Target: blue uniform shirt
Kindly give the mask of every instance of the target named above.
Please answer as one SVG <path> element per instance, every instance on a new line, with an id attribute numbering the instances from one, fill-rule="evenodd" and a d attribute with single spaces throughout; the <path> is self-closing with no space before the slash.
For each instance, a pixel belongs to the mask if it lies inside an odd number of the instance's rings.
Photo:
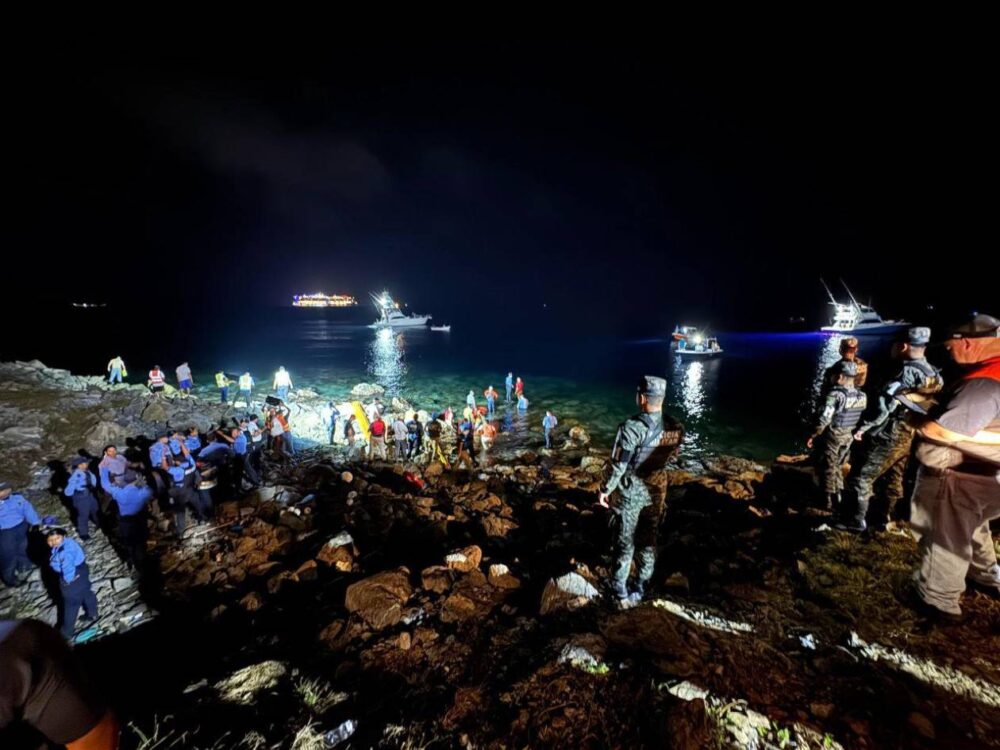
<path id="1" fill-rule="evenodd" d="M 205 459 L 209 458 L 215 454 L 224 451 L 230 451 L 229 446 L 222 442 L 217 441 L 206 446 L 200 453 L 200 458 Z"/>
<path id="2" fill-rule="evenodd" d="M 245 432 L 240 432 L 238 436 L 234 440 L 232 447 L 234 451 L 237 455 L 245 455 L 247 452 L 247 438 Z"/>
<path id="3" fill-rule="evenodd" d="M 138 486 L 130 484 L 124 487 L 111 486 L 109 493 L 118 505 L 120 516 L 124 517 L 137 515 L 145 509 L 146 505 L 153 497 L 153 492 L 151 488 Z"/>
<path id="4" fill-rule="evenodd" d="M 161 467 L 164 456 L 169 457 L 169 445 L 157 441 L 149 447 L 149 453 L 151 465 L 155 468 Z"/>
<path id="5" fill-rule="evenodd" d="M 72 497 L 76 492 L 96 488 L 97 482 L 96 478 L 92 472 L 76 469 L 71 475 L 64 492 L 65 496 Z"/>
<path id="6" fill-rule="evenodd" d="M 168 445 L 172 454 L 175 456 L 182 454 L 181 441 L 175 438 L 169 438 Z"/>
<path id="7" fill-rule="evenodd" d="M 86 562 L 85 554 L 79 544 L 70 538 L 66 537 L 61 545 L 51 550 L 50 559 L 50 565 L 60 576 L 65 582 L 70 583 L 77 577 L 77 569 Z"/>
<path id="8" fill-rule="evenodd" d="M 0 501 L 0 531 L 16 527 L 25 521 L 30 525 L 40 525 L 41 521 L 37 513 L 29 501 L 20 494 L 10 494 L 7 499 Z"/>
<path id="9" fill-rule="evenodd" d="M 194 435 L 196 436 L 189 436 L 185 438 L 184 443 L 190 452 L 195 452 L 201 449 L 202 445 L 201 441 L 200 436 Z"/>

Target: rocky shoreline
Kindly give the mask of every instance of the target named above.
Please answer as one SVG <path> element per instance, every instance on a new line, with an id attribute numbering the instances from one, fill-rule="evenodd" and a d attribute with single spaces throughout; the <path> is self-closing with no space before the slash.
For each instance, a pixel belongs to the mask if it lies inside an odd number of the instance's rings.
<path id="1" fill-rule="evenodd" d="M 592 501 L 608 457 L 580 435 L 554 452 L 523 444 L 499 445 L 494 460 L 470 473 L 409 465 L 348 463 L 342 448 L 322 446 L 321 397 L 300 390 L 290 401 L 295 434 L 315 443 L 289 464 L 265 464 L 266 487 L 219 505 L 216 524 L 175 539 L 156 530 L 149 543 L 156 570 L 140 582 L 129 576 L 106 535 L 96 534 L 87 549 L 104 615 L 98 637 L 76 649 L 128 725 L 124 747 L 326 748 L 323 735 L 353 721 L 351 746 L 360 747 L 1000 747 L 1000 605 L 983 595 L 968 596 L 969 623 L 945 629 L 923 629 L 904 600 L 915 545 L 903 534 L 860 538 L 829 530 L 826 515 L 814 510 L 811 470 L 795 460 L 778 460 L 772 468 L 725 456 L 673 469 L 652 599 L 634 610 L 616 612 L 603 602 L 609 541 L 606 519 Z M 151 396 L 142 386 L 114 386 L 33 363 L 0 363 L 0 468 L 46 514 L 67 515 L 51 485 L 50 461 L 171 426 L 209 426 L 247 411 L 196 399 Z M 27 588 L 0 591 L 0 617 L 34 616 L 52 621 L 55 611 L 37 570 Z"/>

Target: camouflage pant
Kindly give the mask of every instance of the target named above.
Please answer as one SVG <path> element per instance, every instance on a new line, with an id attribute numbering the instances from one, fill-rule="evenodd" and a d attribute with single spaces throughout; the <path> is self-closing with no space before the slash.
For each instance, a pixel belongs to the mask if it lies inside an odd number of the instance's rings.
<path id="1" fill-rule="evenodd" d="M 628 595 L 627 583 L 634 558 L 637 570 L 635 589 L 642 592 L 653 574 L 656 556 L 658 529 L 663 515 L 666 492 L 666 475 L 652 477 L 645 481 L 636 480 L 627 492 L 622 492 L 620 502 L 614 509 L 610 519 L 613 557 L 612 572 L 612 583 L 616 596 L 623 598 Z"/>
<path id="2" fill-rule="evenodd" d="M 854 519 L 855 525 L 860 526 L 867 514 L 875 483 L 880 477 L 884 477 L 886 506 L 884 516 L 879 519 L 883 524 L 890 519 L 895 505 L 904 495 L 904 477 L 912 447 L 914 433 L 910 427 L 901 424 L 894 428 L 890 426 L 881 433 L 871 436 L 865 441 L 862 454 L 851 474 L 849 481 L 851 491 L 857 502 Z"/>
<path id="3" fill-rule="evenodd" d="M 819 459 L 819 480 L 824 493 L 833 494 L 841 492 L 844 488 L 843 471 L 842 467 L 848 455 L 853 439 L 853 433 L 851 429 L 830 427 L 822 434 L 822 442 Z"/>

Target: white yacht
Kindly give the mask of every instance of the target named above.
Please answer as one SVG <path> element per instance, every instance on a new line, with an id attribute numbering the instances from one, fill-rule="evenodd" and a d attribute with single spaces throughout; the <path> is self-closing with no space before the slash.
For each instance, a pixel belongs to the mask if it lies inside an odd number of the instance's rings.
<path id="1" fill-rule="evenodd" d="M 431 319 L 432 315 L 419 315 L 411 314 L 407 315 L 401 312 L 399 304 L 395 302 L 386 291 L 378 295 L 370 294 L 372 300 L 379 312 L 379 319 L 368 326 L 372 328 L 403 328 L 424 327 Z"/>
<path id="2" fill-rule="evenodd" d="M 850 299 L 850 304 L 839 302 L 832 294 L 824 281 L 823 283 L 833 308 L 833 318 L 831 324 L 821 328 L 821 332 L 828 333 L 862 335 L 869 334 L 873 335 L 894 333 L 911 325 L 908 321 L 898 320 L 884 320 L 871 306 L 858 303 L 846 285 L 844 287 Z"/>

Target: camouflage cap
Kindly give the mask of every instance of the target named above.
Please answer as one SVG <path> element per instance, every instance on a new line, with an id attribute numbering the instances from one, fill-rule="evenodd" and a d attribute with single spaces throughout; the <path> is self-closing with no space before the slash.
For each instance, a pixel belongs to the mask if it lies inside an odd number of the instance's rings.
<path id="1" fill-rule="evenodd" d="M 846 360 L 842 360 L 836 364 L 838 364 L 837 374 L 852 378 L 856 377 L 858 372 L 858 367 L 856 362 Z"/>
<path id="2" fill-rule="evenodd" d="M 930 342 L 931 334 L 931 329 L 928 327 L 910 327 L 907 333 L 907 342 L 912 346 L 925 346 Z"/>
<path id="3" fill-rule="evenodd" d="M 840 340 L 840 351 L 843 352 L 847 350 L 852 350 L 856 351 L 859 347 L 859 343 L 857 338 L 852 336 L 853 337 L 845 337 Z"/>
<path id="4" fill-rule="evenodd" d="M 975 314 L 970 320 L 952 329 L 951 334 L 952 338 L 967 338 L 1000 337 L 1000 320 L 992 316 L 984 314 Z"/>
<path id="5" fill-rule="evenodd" d="M 637 391 L 642 394 L 650 396 L 665 396 L 666 392 L 666 379 L 657 376 L 645 375 L 640 381 L 637 387 Z"/>

